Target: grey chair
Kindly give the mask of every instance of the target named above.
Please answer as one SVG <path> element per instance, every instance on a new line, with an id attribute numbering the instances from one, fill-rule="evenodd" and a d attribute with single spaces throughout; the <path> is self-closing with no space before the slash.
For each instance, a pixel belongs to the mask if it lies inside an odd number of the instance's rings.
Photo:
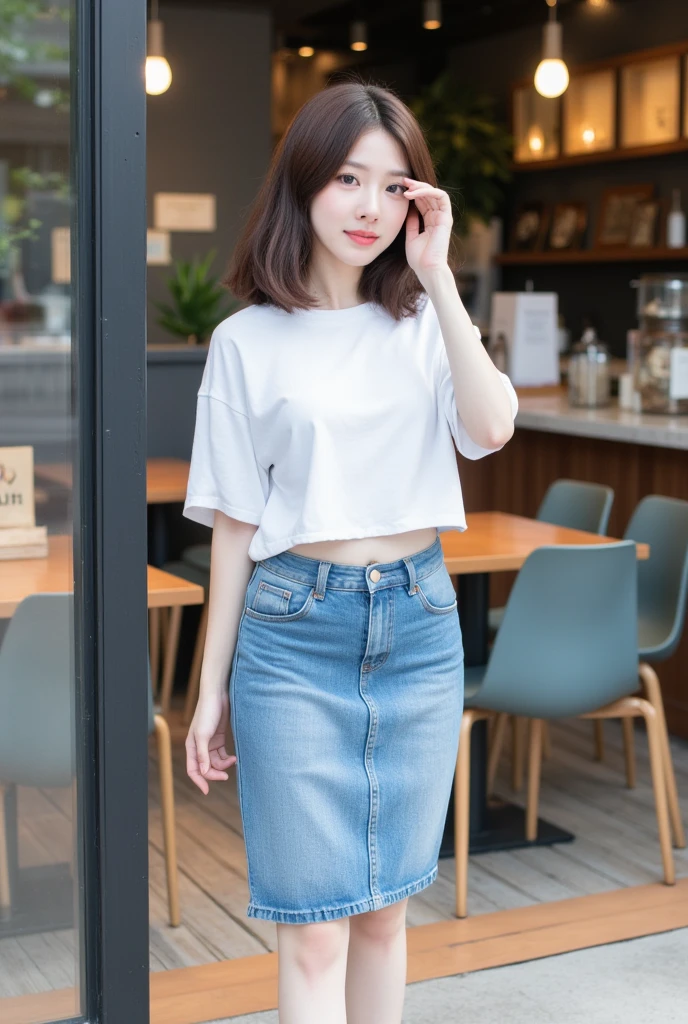
<path id="1" fill-rule="evenodd" d="M 664 772 L 663 737 L 655 707 L 647 699 L 637 696 L 639 667 L 637 641 L 637 572 L 635 543 L 628 540 L 602 545 L 568 545 L 540 547 L 527 558 L 515 582 L 487 666 L 466 669 L 465 705 L 458 752 L 455 794 L 456 916 L 466 917 L 468 856 L 471 730 L 474 722 L 500 712 L 530 718 L 531 733 L 526 824 L 526 839 L 536 839 L 543 720 L 561 717 L 598 718 L 640 716 L 646 721 L 664 881 L 673 885 L 675 876 Z"/>
<path id="2" fill-rule="evenodd" d="M 688 501 L 657 495 L 651 495 L 642 499 L 636 507 L 624 533 L 624 538 L 649 545 L 649 558 L 638 562 L 638 640 L 641 684 L 645 695 L 655 707 L 662 730 L 666 734 L 664 766 L 672 825 L 676 845 L 682 847 L 686 845 L 680 814 L 674 772 L 670 752 L 660 682 L 652 664 L 664 661 L 674 654 L 680 642 L 685 622 L 688 596 Z M 625 751 L 628 781 L 632 787 L 635 780 L 635 765 L 632 727 L 624 729 Z M 598 738 L 598 752 L 603 753 L 603 747 Z"/>
<path id="3" fill-rule="evenodd" d="M 198 626 L 185 698 L 183 722 L 186 726 L 191 722 L 198 697 L 203 655 L 207 630 L 209 602 L 209 544 L 208 547 L 208 569 L 203 568 L 202 561 L 200 565 L 179 561 L 166 562 L 162 567 L 164 571 L 201 585 L 204 589 L 204 601 Z M 168 689 L 159 696 L 163 711 L 169 711 L 172 680 L 170 679 Z M 178 635 L 175 643 L 178 647 Z M 176 648 L 173 654 L 176 659 Z M 206 547 L 204 544 L 197 547 Z"/>
<path id="4" fill-rule="evenodd" d="M 211 557 L 211 545 L 204 543 L 188 546 L 182 552 L 181 560 L 188 564 L 206 572 L 210 573 Z"/>
<path id="5" fill-rule="evenodd" d="M 35 787 L 67 787 L 75 785 L 76 722 L 73 644 L 73 596 L 71 592 L 31 594 L 20 603 L 10 621 L 0 648 L 0 798 L 8 787 L 19 785 Z M 154 709 L 150 665 L 148 671 L 148 735 L 155 733 L 158 752 L 170 925 L 180 925 L 170 731 L 166 720 Z M 10 850 L 0 845 L 0 908 L 11 913 Z M 7 837 L 6 829 L 0 829 L 0 835 Z"/>
<path id="6" fill-rule="evenodd" d="M 553 482 L 548 488 L 534 517 L 540 521 L 593 533 L 606 535 L 609 518 L 614 498 L 614 490 L 605 485 L 562 478 Z M 512 788 L 518 792 L 522 787 L 523 737 L 523 724 L 515 716 L 512 720 Z M 492 635 L 499 629 L 504 613 L 504 607 L 496 607 L 489 610 L 487 622 Z M 506 716 L 497 721 L 492 738 L 500 747 L 507 720 Z M 597 736 L 597 756 L 600 760 L 603 755 L 601 747 L 602 735 L 598 729 Z M 544 738 L 546 757 L 550 754 L 548 732 L 545 728 Z"/>
<path id="7" fill-rule="evenodd" d="M 537 520 L 565 527 L 606 535 L 610 513 L 614 498 L 614 490 L 606 485 L 563 479 L 555 480 L 548 488 L 534 516 Z M 490 629 L 494 632 L 499 628 L 504 614 L 504 607 L 490 609 L 488 621 Z"/>

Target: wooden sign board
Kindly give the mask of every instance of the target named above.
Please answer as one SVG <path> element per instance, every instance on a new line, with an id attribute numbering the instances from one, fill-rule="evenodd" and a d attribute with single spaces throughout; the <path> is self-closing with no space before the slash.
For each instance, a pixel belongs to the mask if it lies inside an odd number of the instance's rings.
<path id="1" fill-rule="evenodd" d="M 0 529 L 11 527 L 35 527 L 34 472 L 33 446 L 14 446 L 12 447 L 0 447 Z"/>

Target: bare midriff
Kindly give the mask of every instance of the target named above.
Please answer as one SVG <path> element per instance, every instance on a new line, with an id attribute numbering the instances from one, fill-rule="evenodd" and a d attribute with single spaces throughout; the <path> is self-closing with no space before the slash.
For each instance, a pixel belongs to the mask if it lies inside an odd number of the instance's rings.
<path id="1" fill-rule="evenodd" d="M 438 535 L 436 526 L 406 532 L 383 536 L 314 542 L 296 545 L 289 549 L 294 553 L 335 563 L 365 566 L 374 562 L 391 562 L 418 552 L 431 545 Z"/>

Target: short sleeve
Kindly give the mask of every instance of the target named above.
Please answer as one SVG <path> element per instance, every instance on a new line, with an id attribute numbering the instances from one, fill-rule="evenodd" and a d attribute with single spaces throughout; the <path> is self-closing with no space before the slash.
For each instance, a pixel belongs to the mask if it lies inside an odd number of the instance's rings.
<path id="1" fill-rule="evenodd" d="M 476 460 L 501 449 L 502 445 L 497 448 L 485 448 L 472 441 L 458 413 L 450 367 L 444 344 L 441 345 L 438 391 L 438 401 L 441 409 L 449 424 L 453 439 L 459 452 L 465 457 L 472 460 Z M 502 382 L 510 398 L 512 413 L 512 420 L 515 419 L 518 409 L 518 399 L 512 384 L 507 375 L 499 371 Z"/>
<path id="2" fill-rule="evenodd" d="M 201 384 L 197 396 L 196 418 L 187 491 L 183 513 L 188 519 L 213 527 L 215 509 L 239 520 L 259 525 L 269 492 L 269 472 L 256 458 L 240 363 L 230 339 L 221 336 L 217 327 L 212 335 Z"/>

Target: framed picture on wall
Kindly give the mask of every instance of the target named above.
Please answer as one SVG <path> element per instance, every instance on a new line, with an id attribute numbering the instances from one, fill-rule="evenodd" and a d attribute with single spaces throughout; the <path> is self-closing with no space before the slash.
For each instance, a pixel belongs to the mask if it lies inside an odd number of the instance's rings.
<path id="1" fill-rule="evenodd" d="M 533 201 L 523 204 L 517 209 L 512 226 L 510 241 L 510 251 L 537 251 L 543 249 L 546 237 L 549 220 L 549 209 L 542 201 Z"/>
<path id="2" fill-rule="evenodd" d="M 552 250 L 563 250 L 580 249 L 583 244 L 588 217 L 586 203 L 569 201 L 557 203 L 554 207 L 552 214 L 548 238 L 548 248 Z"/>
<path id="3" fill-rule="evenodd" d="M 664 219 L 664 203 L 658 199 L 650 199 L 637 202 L 635 206 L 629 235 L 628 244 L 633 247 L 653 247 L 659 243 L 659 228 Z"/>
<path id="4" fill-rule="evenodd" d="M 606 189 L 603 193 L 597 230 L 596 246 L 621 246 L 628 245 L 637 203 L 654 198 L 654 184 L 634 185 L 614 186 Z"/>

